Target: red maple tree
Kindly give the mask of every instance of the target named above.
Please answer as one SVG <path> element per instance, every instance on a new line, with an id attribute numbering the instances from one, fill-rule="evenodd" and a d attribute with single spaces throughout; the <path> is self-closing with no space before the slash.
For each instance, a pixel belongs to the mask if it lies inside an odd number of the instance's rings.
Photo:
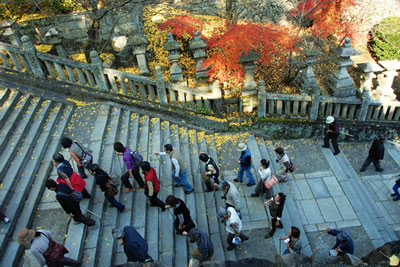
<path id="1" fill-rule="evenodd" d="M 300 28 L 304 28 L 307 29 L 316 37 L 325 39 L 331 36 L 334 36 L 341 40 L 345 37 L 351 37 L 355 34 L 356 26 L 349 22 L 346 18 L 346 12 L 348 8 L 356 5 L 355 0 L 306 0 L 299 3 L 296 8 L 292 9 L 289 15 L 295 18 Z"/>
<path id="2" fill-rule="evenodd" d="M 182 38 L 183 35 L 186 34 L 190 35 L 193 39 L 195 32 L 197 32 L 201 33 L 202 28 L 204 23 L 200 19 L 187 16 L 176 16 L 171 19 L 160 25 L 159 29 L 163 30 L 169 27 L 169 31 L 178 38 Z"/>

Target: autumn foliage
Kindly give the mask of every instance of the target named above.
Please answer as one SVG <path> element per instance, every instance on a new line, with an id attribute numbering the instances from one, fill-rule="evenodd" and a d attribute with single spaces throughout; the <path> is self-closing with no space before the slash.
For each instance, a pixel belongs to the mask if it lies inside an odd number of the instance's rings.
<path id="1" fill-rule="evenodd" d="M 187 16 L 175 16 L 175 17 L 171 19 L 160 25 L 160 30 L 169 29 L 170 32 L 178 38 L 182 38 L 184 35 L 188 35 L 192 37 L 193 39 L 195 31 L 196 32 L 200 32 L 201 34 L 203 24 L 205 24 L 200 19 Z"/>
<path id="2" fill-rule="evenodd" d="M 339 39 L 343 39 L 345 37 L 352 37 L 355 33 L 355 25 L 352 24 L 346 19 L 345 14 L 348 8 L 355 5 L 355 0 L 306 0 L 299 3 L 296 8 L 291 10 L 290 15 L 296 19 L 299 26 L 307 29 L 316 37 L 324 39 L 333 36 Z"/>

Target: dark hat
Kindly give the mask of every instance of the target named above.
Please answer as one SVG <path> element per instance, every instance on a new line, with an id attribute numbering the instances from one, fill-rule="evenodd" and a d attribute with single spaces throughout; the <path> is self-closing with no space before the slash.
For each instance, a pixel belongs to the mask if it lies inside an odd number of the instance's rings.
<path id="1" fill-rule="evenodd" d="M 224 180 L 224 181 L 221 182 L 221 186 L 222 188 L 225 187 L 229 186 L 229 183 L 228 182 Z"/>
<path id="2" fill-rule="evenodd" d="M 343 231 L 341 232 L 337 235 L 337 239 L 340 241 L 343 241 L 349 239 L 350 236 L 347 232 Z"/>

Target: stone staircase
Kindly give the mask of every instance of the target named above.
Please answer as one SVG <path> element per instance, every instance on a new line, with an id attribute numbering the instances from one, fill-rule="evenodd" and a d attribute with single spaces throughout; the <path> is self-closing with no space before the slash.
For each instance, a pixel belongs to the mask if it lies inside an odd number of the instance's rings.
<path id="1" fill-rule="evenodd" d="M 52 167 L 52 155 L 58 150 L 60 138 L 71 117 L 74 107 L 73 103 L 60 99 L 50 100 L 40 96 L 19 91 L 1 88 L 1 93 L 0 125 L 1 129 L 0 138 L 0 198 L 1 208 L 11 220 L 8 224 L 0 224 L 0 266 L 11 266 L 16 263 L 20 249 L 15 240 L 17 230 L 31 225 L 33 214 L 39 203 L 43 191 L 44 183 Z"/>
<path id="2" fill-rule="evenodd" d="M 214 245 L 214 261 L 243 259 L 243 251 L 227 251 L 226 231 L 216 214 L 217 209 L 225 206 L 221 191 L 204 193 L 205 186 L 201 176 L 204 166 L 198 159 L 199 152 L 206 152 L 219 163 L 222 179 L 230 181 L 237 177 L 237 165 L 229 164 L 239 155 L 235 147 L 239 139 L 247 144 L 252 153 L 253 173 L 256 178 L 260 179 L 257 169 L 262 158 L 270 160 L 273 174 L 278 166 L 273 146 L 282 145 L 296 164 L 296 169 L 287 183 L 276 184 L 274 192 L 284 192 L 287 197 L 282 219 L 285 228 L 277 230 L 272 241 L 261 238 L 262 242 L 272 242 L 274 253 L 282 252 L 286 247 L 276 238 L 287 234 L 291 226 L 300 227 L 304 254 L 310 257 L 313 252 L 313 244 L 305 246 L 312 241 L 309 234 L 323 230 L 327 227 L 343 228 L 350 227 L 362 227 L 375 247 L 397 239 L 395 232 L 400 230 L 400 219 L 386 207 L 390 204 L 398 207 L 400 203 L 384 202 L 393 182 L 392 174 L 384 174 L 381 181 L 374 176 L 360 176 L 351 163 L 352 157 L 343 152 L 335 157 L 328 149 L 321 149 L 318 140 L 288 140 L 272 142 L 251 134 L 236 138 L 241 134 L 221 135 L 177 121 L 162 118 L 122 105 L 111 103 L 98 103 L 93 119 L 85 122 L 84 144 L 93 150 L 94 161 L 109 173 L 119 176 L 126 171 L 124 164 L 114 153 L 113 144 L 118 141 L 139 152 L 156 170 L 162 186 L 158 197 L 163 200 L 171 193 L 185 201 L 198 228 L 209 233 Z M 76 123 L 66 130 L 71 117 L 79 112 L 73 103 L 53 97 L 49 99 L 32 93 L 7 89 L 0 89 L 0 151 L 1 156 L 0 169 L 0 204 L 12 221 L 7 224 L 0 223 L 0 266 L 18 266 L 22 250 L 15 241 L 16 230 L 31 226 L 40 203 L 54 209 L 60 209 L 53 192 L 44 189 L 45 180 L 49 177 L 55 179 L 57 175 L 51 163 L 51 157 L 57 151 L 62 152 L 69 159 L 68 152 L 59 149 L 59 139 L 66 134 L 78 136 L 81 124 Z M 82 211 L 97 221 L 96 227 L 89 229 L 81 224 L 74 224 L 65 213 L 59 220 L 69 220 L 65 234 L 64 242 L 69 251 L 67 256 L 82 260 L 82 266 L 109 266 L 126 263 L 126 257 L 121 246 L 112 238 L 111 230 L 116 227 L 133 225 L 148 242 L 150 255 L 156 260 L 170 266 L 187 266 L 192 246 L 184 236 L 176 235 L 173 226 L 174 216 L 169 212 L 162 212 L 159 208 L 149 206 L 142 189 L 131 193 L 120 193 L 115 197 L 127 207 L 121 214 L 116 208 L 110 208 L 101 191 L 95 184 L 93 177 L 89 175 L 86 187 L 93 198 L 81 200 Z M 253 230 L 265 234 L 270 224 L 269 216 L 261 198 L 249 197 L 255 187 L 248 187 L 237 184 L 242 200 L 243 230 L 251 234 Z M 188 164 L 188 178 L 195 190 L 193 194 L 185 195 L 182 188 L 174 188 L 171 176 L 171 165 L 169 159 L 155 156 L 153 152 L 160 151 L 165 143 L 170 143 L 182 153 Z M 395 163 L 400 167 L 400 152 L 395 146 L 387 145 L 388 153 Z M 241 246 L 245 250 L 255 246 L 264 246 L 268 243 L 251 244 L 252 239 Z M 231 149 L 226 152 L 222 147 Z M 383 190 L 376 190 L 384 185 Z"/>

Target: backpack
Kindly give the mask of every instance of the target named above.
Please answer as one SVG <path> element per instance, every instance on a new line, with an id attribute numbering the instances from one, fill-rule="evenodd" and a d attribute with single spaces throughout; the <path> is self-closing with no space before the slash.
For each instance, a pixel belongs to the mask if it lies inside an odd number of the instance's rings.
<path id="1" fill-rule="evenodd" d="M 290 159 L 289 164 L 289 171 L 292 172 L 295 170 L 295 165 Z"/>
<path id="2" fill-rule="evenodd" d="M 82 156 L 80 157 L 80 161 L 84 168 L 87 168 L 89 164 L 91 164 L 93 160 L 93 156 L 88 152 L 83 149 L 81 145 L 77 142 L 75 142 L 79 147 L 82 151 Z"/>
<path id="3" fill-rule="evenodd" d="M 140 167 L 143 161 L 143 157 L 140 155 L 138 151 L 131 151 L 130 153 L 132 157 L 136 167 Z"/>

